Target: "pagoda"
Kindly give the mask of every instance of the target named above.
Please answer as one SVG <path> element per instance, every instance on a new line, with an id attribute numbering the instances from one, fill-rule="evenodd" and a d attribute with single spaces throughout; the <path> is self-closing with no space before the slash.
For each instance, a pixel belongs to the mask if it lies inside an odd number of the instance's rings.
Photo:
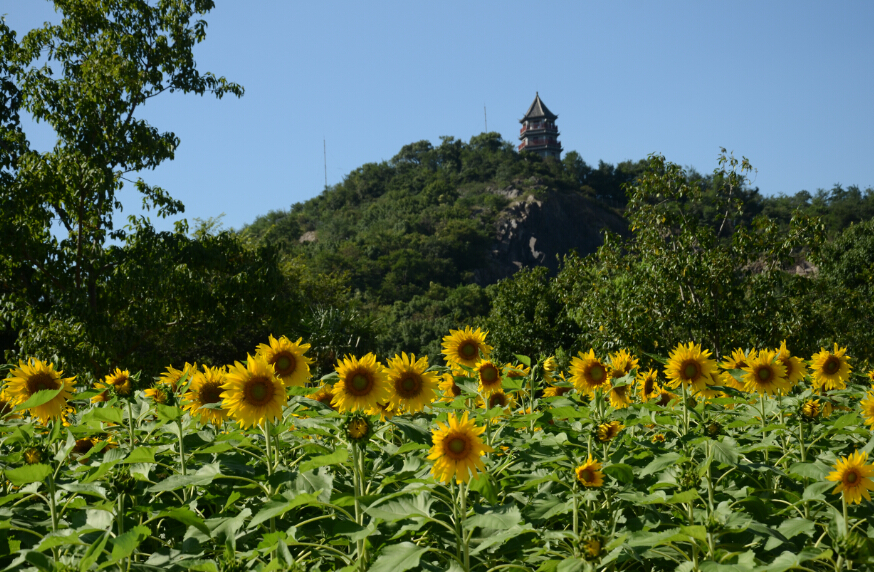
<path id="1" fill-rule="evenodd" d="M 518 147 L 519 151 L 525 150 L 536 153 L 544 157 L 553 157 L 559 160 L 562 149 L 561 144 L 557 139 L 559 133 L 555 123 L 558 116 L 549 111 L 539 97 L 537 92 L 535 98 L 524 117 L 520 121 L 522 125 L 519 137 L 521 141 Z"/>

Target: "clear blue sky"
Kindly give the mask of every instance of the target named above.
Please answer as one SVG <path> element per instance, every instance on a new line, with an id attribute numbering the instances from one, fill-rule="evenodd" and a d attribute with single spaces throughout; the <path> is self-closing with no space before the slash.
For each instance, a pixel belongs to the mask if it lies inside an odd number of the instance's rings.
<path id="1" fill-rule="evenodd" d="M 654 152 L 705 173 L 714 169 L 720 146 L 748 158 L 759 171 L 754 182 L 766 195 L 829 188 L 834 184 L 874 186 L 874 2 L 745 1 L 741 2 L 469 2 L 251 2 L 222 0 L 206 18 L 209 36 L 196 50 L 198 67 L 242 84 L 247 92 L 241 100 L 170 94 L 152 100 L 141 115 L 160 129 L 173 131 L 182 139 L 175 160 L 141 176 L 185 202 L 187 219 L 225 215 L 224 224 L 238 228 L 270 210 L 283 209 L 321 193 L 324 185 L 323 138 L 327 141 L 328 184 L 335 184 L 361 164 L 391 159 L 404 144 L 426 139 L 438 144 L 441 134 L 467 140 L 484 130 L 483 105 L 487 107 L 489 129 L 516 143 L 519 122 L 537 90 L 558 119 L 564 150 L 577 150 L 589 164 L 641 159 Z M 39 0 L 0 0 L 0 11 L 19 34 L 46 21 L 59 21 L 50 3 Z M 55 137 L 44 125 L 27 127 L 35 148 L 50 149 Z M 139 196 L 124 192 L 125 214 L 138 212 Z"/>

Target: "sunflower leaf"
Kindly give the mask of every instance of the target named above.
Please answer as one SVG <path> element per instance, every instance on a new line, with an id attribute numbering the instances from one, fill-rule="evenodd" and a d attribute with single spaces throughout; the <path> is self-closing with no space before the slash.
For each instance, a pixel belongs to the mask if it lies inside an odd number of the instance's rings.
<path id="1" fill-rule="evenodd" d="M 15 486 L 22 486 L 31 483 L 44 481 L 52 472 L 50 465 L 40 464 L 27 465 L 17 468 L 11 469 L 7 469 L 5 473 L 7 479 Z"/>
<path id="2" fill-rule="evenodd" d="M 476 527 L 488 529 L 505 530 L 512 528 L 523 521 L 522 516 L 518 508 L 512 505 L 501 505 L 485 510 L 476 507 L 476 513 L 465 520 L 464 525 L 469 529 Z"/>
<path id="3" fill-rule="evenodd" d="M 531 358 L 528 357 L 523 355 L 518 354 L 514 354 L 518 361 L 527 367 L 531 367 Z"/>
<path id="4" fill-rule="evenodd" d="M 173 422 L 183 417 L 184 411 L 179 407 L 160 404 L 155 404 L 157 413 L 160 420 L 168 423 Z"/>
<path id="5" fill-rule="evenodd" d="M 400 572 L 419 567 L 419 562 L 422 555 L 429 551 L 429 548 L 424 548 L 410 542 L 403 542 L 398 544 L 386 547 L 382 551 L 380 555 L 370 568 L 370 572 Z"/>
<path id="6" fill-rule="evenodd" d="M 612 477 L 623 484 L 630 484 L 634 479 L 633 468 L 629 465 L 622 463 L 618 463 L 607 466 L 603 470 L 604 473 Z"/>
<path id="7" fill-rule="evenodd" d="M 38 407 L 47 403 L 53 399 L 63 390 L 63 386 L 59 388 L 52 390 L 47 389 L 38 391 L 24 402 L 15 407 L 14 411 L 16 412 Z"/>
<path id="8" fill-rule="evenodd" d="M 299 473 L 304 473 L 325 466 L 344 463 L 348 458 L 348 450 L 344 448 L 340 448 L 330 454 L 313 457 L 302 463 L 299 468 Z"/>

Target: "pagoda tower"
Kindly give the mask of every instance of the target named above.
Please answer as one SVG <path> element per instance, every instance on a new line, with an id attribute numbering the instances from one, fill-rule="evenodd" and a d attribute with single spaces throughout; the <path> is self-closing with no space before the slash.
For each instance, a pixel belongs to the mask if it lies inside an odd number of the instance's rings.
<path id="1" fill-rule="evenodd" d="M 553 157 L 559 160 L 562 149 L 561 144 L 557 139 L 559 132 L 555 124 L 558 116 L 549 111 L 539 97 L 537 92 L 535 98 L 524 117 L 520 121 L 522 125 L 519 137 L 521 141 L 518 147 L 519 151 L 525 150 L 536 153 L 544 157 Z"/>

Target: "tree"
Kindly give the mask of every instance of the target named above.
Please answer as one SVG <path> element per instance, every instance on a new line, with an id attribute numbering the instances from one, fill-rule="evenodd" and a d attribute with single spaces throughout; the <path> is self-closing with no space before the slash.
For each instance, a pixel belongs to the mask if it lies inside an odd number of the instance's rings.
<path id="1" fill-rule="evenodd" d="M 143 206 L 163 217 L 183 212 L 184 206 L 162 189 L 128 177 L 173 158 L 179 139 L 171 132 L 162 132 L 135 115 L 149 100 L 165 92 L 243 96 L 242 86 L 196 69 L 192 47 L 205 39 L 206 22 L 195 19 L 214 8 L 213 0 L 55 0 L 56 9 L 63 15 L 62 23 L 29 31 L 18 44 L 4 24 L 0 57 L 4 95 L 12 97 L 13 105 L 4 111 L 0 230 L 6 238 L 0 245 L 0 290 L 4 318 L 19 330 L 18 344 L 23 353 L 59 351 L 62 361 L 78 353 L 90 356 L 91 372 L 96 376 L 142 345 L 143 339 L 130 339 L 126 349 L 111 341 L 127 338 L 119 330 L 139 331 L 140 324 L 127 324 L 121 319 L 133 306 L 153 303 L 145 290 L 134 289 L 128 297 L 114 297 L 113 290 L 124 282 L 132 254 L 139 253 L 144 239 L 157 249 L 138 260 L 147 267 L 166 256 L 178 256 L 177 245 L 162 253 L 167 240 L 179 242 L 184 238 L 184 224 L 174 233 L 156 233 L 147 222 L 130 219 L 130 227 L 117 228 L 113 216 L 122 206 L 116 195 L 127 180 L 143 195 Z M 19 104 L 37 120 L 50 124 L 59 139 L 53 150 L 43 153 L 26 148 L 18 134 L 17 112 Z M 160 327 L 169 330 L 189 326 L 188 319 L 177 319 L 184 303 L 166 310 L 177 317 L 166 315 L 158 303 L 153 316 L 167 319 Z M 202 244 L 211 256 L 232 255 L 236 247 L 222 240 Z M 269 253 L 254 256 L 256 263 L 271 264 Z M 107 241 L 118 241 L 107 249 Z"/>

